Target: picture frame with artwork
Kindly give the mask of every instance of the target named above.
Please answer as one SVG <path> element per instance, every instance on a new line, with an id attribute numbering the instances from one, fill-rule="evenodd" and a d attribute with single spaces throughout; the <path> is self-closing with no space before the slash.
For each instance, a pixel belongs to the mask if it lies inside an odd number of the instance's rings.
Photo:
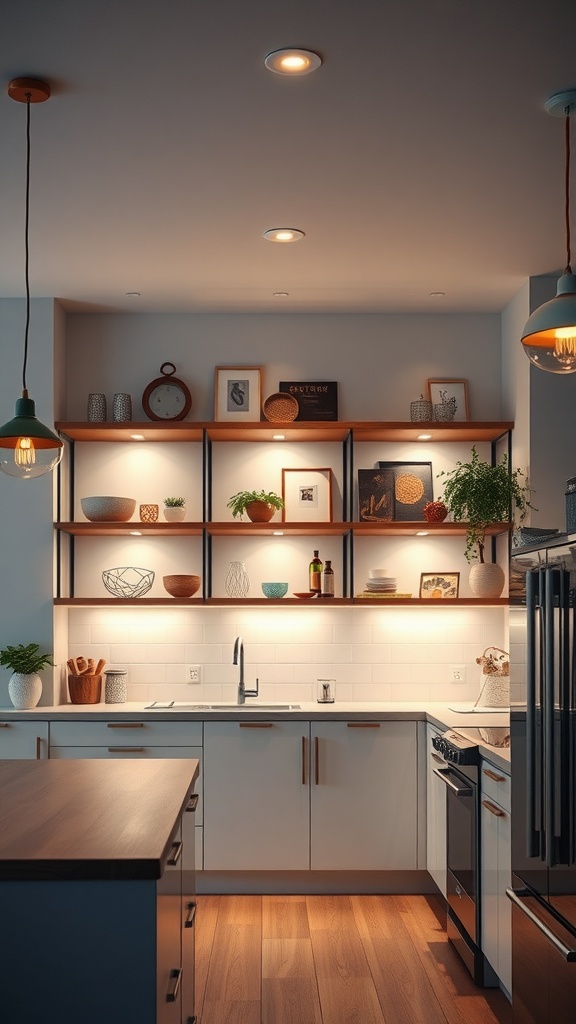
<path id="1" fill-rule="evenodd" d="M 261 408 L 262 368 L 251 366 L 224 366 L 215 368 L 214 393 L 214 421 L 259 421 Z"/>
<path id="2" fill-rule="evenodd" d="M 415 463 L 382 461 L 373 469 L 358 469 L 358 482 L 359 522 L 404 522 L 425 521 L 423 510 L 425 505 L 433 499 L 432 462 Z"/>
<path id="3" fill-rule="evenodd" d="M 279 391 L 290 395 L 298 401 L 298 413 L 295 421 L 338 421 L 338 382 L 332 381 L 317 380 L 315 381 L 279 381 Z"/>
<path id="4" fill-rule="evenodd" d="M 428 397 L 432 404 L 434 410 L 436 406 L 454 406 L 453 413 L 440 417 L 434 414 L 434 420 L 459 421 L 469 421 L 468 382 L 464 379 L 428 379 L 427 386 Z"/>
<path id="5" fill-rule="evenodd" d="M 459 586 L 460 572 L 444 572 L 442 573 L 421 573 L 420 582 L 419 595 L 420 599 L 441 599 L 439 600 L 457 599 L 459 595 Z"/>
<path id="6" fill-rule="evenodd" d="M 282 468 L 282 497 L 285 502 L 281 519 L 285 522 L 332 522 L 333 509 L 332 500 L 332 470 L 328 468 Z"/>

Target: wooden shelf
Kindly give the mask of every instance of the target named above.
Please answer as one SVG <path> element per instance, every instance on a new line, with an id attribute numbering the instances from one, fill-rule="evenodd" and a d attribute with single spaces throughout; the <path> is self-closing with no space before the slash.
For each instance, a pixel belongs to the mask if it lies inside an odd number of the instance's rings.
<path id="1" fill-rule="evenodd" d="M 280 534 L 288 536 L 311 536 L 320 535 L 343 536 L 353 528 L 354 524 L 350 522 L 331 522 L 297 523 L 277 521 L 272 521 L 268 523 L 235 522 L 209 522 L 205 524 L 207 533 L 213 536 L 271 536 Z"/>
<path id="2" fill-rule="evenodd" d="M 133 434 L 140 434 L 145 441 L 202 441 L 204 436 L 213 441 L 276 441 L 279 434 L 292 441 L 322 441 L 343 442 L 352 431 L 355 441 L 418 441 L 421 434 L 428 434 L 431 441 L 478 442 L 495 441 L 513 428 L 511 421 L 487 422 L 418 423 L 401 421 L 387 422 L 363 422 L 357 421 L 269 423 L 256 421 L 252 423 L 171 421 L 116 423 L 69 422 L 61 421 L 55 424 L 57 430 L 65 437 L 74 441 L 134 441 Z"/>
<path id="3" fill-rule="evenodd" d="M 433 523 L 422 521 L 399 522 L 395 521 L 382 523 L 364 522 L 356 522 L 349 524 L 355 536 L 415 536 L 425 534 L 439 536 L 465 536 L 468 529 L 468 523 L 455 523 L 451 522 Z M 485 529 L 486 536 L 495 536 L 509 532 L 511 528 L 511 522 L 493 524 Z"/>
<path id="4" fill-rule="evenodd" d="M 54 524 L 55 529 L 61 532 L 76 536 L 125 536 L 135 534 L 160 537 L 203 535 L 203 523 L 184 522 L 168 523 L 169 522 L 143 523 L 136 521 L 123 523 L 104 522 L 100 523 L 90 522 L 58 522 Z"/>
<path id="5" fill-rule="evenodd" d="M 202 597 L 180 598 L 150 598 L 146 597 L 130 599 L 109 597 L 110 598 L 66 598 L 54 598 L 54 604 L 58 606 L 79 607 L 138 607 L 145 606 L 150 607 L 154 606 L 167 607 L 202 605 L 206 603 Z"/>
<path id="6" fill-rule="evenodd" d="M 107 598 L 75 598 L 56 598 L 53 603 L 58 606 L 75 607 L 170 607 L 211 606 L 216 607 L 243 606 L 287 606 L 314 607 L 330 605 L 344 606 L 403 607 L 429 606 L 434 607 L 493 606 L 507 606 L 514 602 L 507 597 L 488 600 L 477 598 L 438 599 L 402 598 L 327 598 L 300 599 L 287 597 L 280 599 L 252 598 L 241 599 L 214 597 L 205 599 L 196 597 L 188 598 L 149 598 L 145 597 L 137 599 Z"/>

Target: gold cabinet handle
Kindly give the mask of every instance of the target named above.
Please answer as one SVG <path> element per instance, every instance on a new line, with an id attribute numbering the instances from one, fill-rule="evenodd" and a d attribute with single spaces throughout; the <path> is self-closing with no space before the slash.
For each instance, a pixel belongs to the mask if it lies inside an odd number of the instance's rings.
<path id="1" fill-rule="evenodd" d="M 174 841 L 171 845 L 172 851 L 171 855 L 167 858 L 167 864 L 171 866 L 175 866 L 178 862 L 182 853 L 183 847 L 183 843 L 180 839 L 179 841 Z"/>
<path id="2" fill-rule="evenodd" d="M 319 738 L 316 736 L 314 739 L 314 780 L 316 785 L 320 784 L 319 783 Z"/>
<path id="3" fill-rule="evenodd" d="M 302 736 L 301 755 L 301 765 L 302 769 L 301 776 L 301 781 L 302 785 L 307 785 L 307 761 L 308 741 L 306 736 Z"/>
<path id="4" fill-rule="evenodd" d="M 112 729 L 137 729 L 145 727 L 143 722 L 120 722 L 118 723 L 107 723 L 107 728 Z"/>
<path id="5" fill-rule="evenodd" d="M 273 728 L 273 722 L 242 722 L 238 724 L 240 728 L 254 728 L 258 729 L 267 728 Z"/>
<path id="6" fill-rule="evenodd" d="M 196 811 L 199 799 L 199 794 L 192 794 L 190 797 L 189 802 L 185 809 L 185 812 L 194 812 Z"/>
<path id="7" fill-rule="evenodd" d="M 189 928 L 193 927 L 194 921 L 196 914 L 197 905 L 194 901 L 187 903 L 187 913 L 184 925 L 185 928 Z"/>
<path id="8" fill-rule="evenodd" d="M 493 815 L 498 817 L 505 816 L 505 812 L 487 800 L 482 800 L 483 806 Z"/>
<path id="9" fill-rule="evenodd" d="M 492 780 L 496 782 L 505 782 L 505 776 L 499 775 L 492 771 L 488 769 L 483 769 L 483 774 Z"/>
<path id="10" fill-rule="evenodd" d="M 175 968 L 171 970 L 170 975 L 171 986 L 166 995 L 166 1002 L 176 1002 L 181 982 L 183 972 L 183 968 Z"/>
<path id="11" fill-rule="evenodd" d="M 36 760 L 41 759 L 42 745 L 42 738 L 38 736 L 36 738 Z"/>
<path id="12" fill-rule="evenodd" d="M 347 728 L 380 728 L 380 722 L 347 722 Z"/>

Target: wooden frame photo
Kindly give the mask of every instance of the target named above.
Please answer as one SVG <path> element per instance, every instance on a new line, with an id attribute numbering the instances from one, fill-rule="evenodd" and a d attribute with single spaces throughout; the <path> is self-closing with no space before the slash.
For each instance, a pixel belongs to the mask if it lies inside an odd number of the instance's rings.
<path id="1" fill-rule="evenodd" d="M 359 522 L 405 522 L 424 521 L 423 507 L 433 499 L 432 462 L 415 463 L 393 462 L 378 462 L 377 469 L 358 469 Z"/>
<path id="2" fill-rule="evenodd" d="M 214 398 L 214 421 L 259 421 L 261 409 L 261 389 L 262 367 L 231 367 L 215 367 Z"/>
<path id="3" fill-rule="evenodd" d="M 467 379 L 428 379 L 427 384 L 428 396 L 433 406 L 445 404 L 454 404 L 454 415 L 443 417 L 444 421 L 469 421 L 468 388 Z M 433 413 L 433 419 L 440 421 L 440 417 L 436 417 Z"/>
<path id="4" fill-rule="evenodd" d="M 285 503 L 282 513 L 282 521 L 287 522 L 332 522 L 332 470 L 328 468 L 282 468 L 282 497 Z"/>
<path id="5" fill-rule="evenodd" d="M 445 573 L 421 573 L 419 595 L 420 599 L 457 599 L 459 595 L 459 584 L 460 572 L 447 572 Z"/>

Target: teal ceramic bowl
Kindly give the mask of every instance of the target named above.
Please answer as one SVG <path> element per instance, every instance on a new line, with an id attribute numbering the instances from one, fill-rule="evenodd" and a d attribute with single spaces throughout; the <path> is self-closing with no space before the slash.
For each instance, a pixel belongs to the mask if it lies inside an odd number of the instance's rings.
<path id="1" fill-rule="evenodd" d="M 264 582 L 261 584 L 262 590 L 266 598 L 281 598 L 285 596 L 288 590 L 288 582 Z"/>

